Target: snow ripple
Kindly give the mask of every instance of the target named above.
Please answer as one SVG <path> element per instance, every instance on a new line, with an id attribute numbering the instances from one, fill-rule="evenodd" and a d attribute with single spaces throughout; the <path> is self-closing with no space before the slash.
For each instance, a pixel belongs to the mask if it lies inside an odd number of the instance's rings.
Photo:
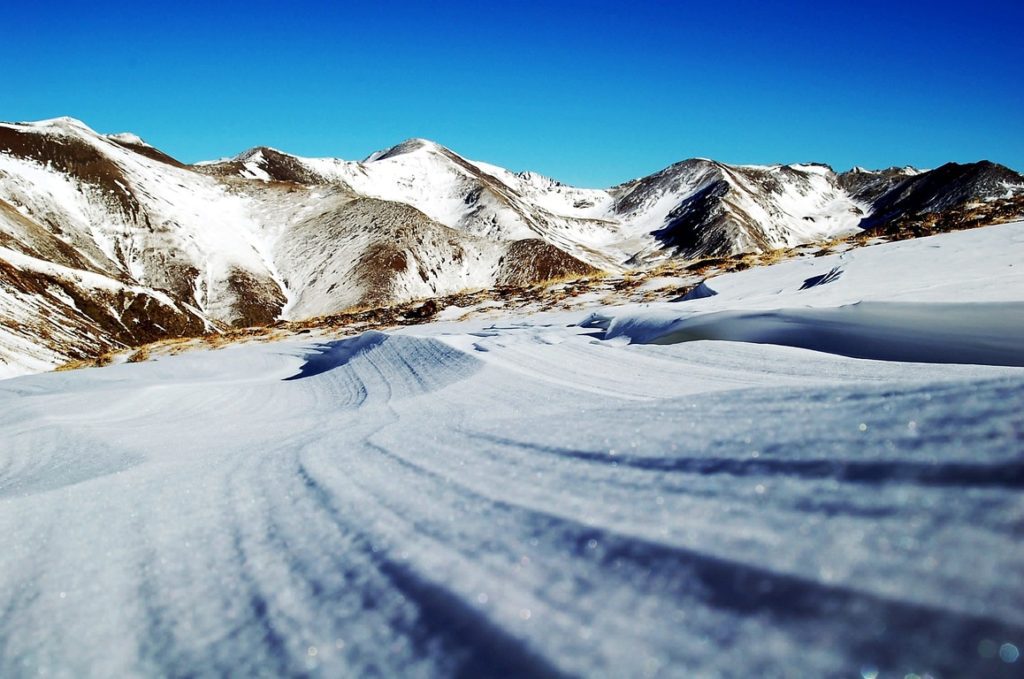
<path id="1" fill-rule="evenodd" d="M 886 672 L 1012 676 L 1015 666 L 978 650 L 1024 639 L 1021 573 L 1023 373 L 1015 368 L 873 362 L 767 345 L 695 342 L 666 346 L 617 346 L 592 339 L 581 327 L 522 324 L 436 338 L 378 332 L 330 342 L 247 346 L 95 370 L 13 379 L 0 390 L 0 528 L 6 543 L 0 562 L 0 675 L 319 676 L 622 676 L 851 675 L 868 666 Z"/>

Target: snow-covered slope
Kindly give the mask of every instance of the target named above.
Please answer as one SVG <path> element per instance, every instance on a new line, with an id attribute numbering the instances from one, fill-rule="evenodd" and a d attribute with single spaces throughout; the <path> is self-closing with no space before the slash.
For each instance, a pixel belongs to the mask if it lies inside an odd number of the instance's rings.
<path id="1" fill-rule="evenodd" d="M 944 166 L 932 172 L 837 173 L 821 165 L 731 166 L 707 160 L 687 160 L 646 178 L 605 190 L 573 188 L 531 172 L 517 173 L 467 159 L 435 143 L 415 138 L 359 162 L 302 158 L 260 146 L 229 160 L 185 166 L 131 133 L 104 135 L 71 118 L 32 123 L 0 125 L 0 375 L 16 374 L 125 345 L 230 326 L 265 325 L 273 322 L 496 285 L 519 284 L 639 265 L 674 255 L 693 257 L 766 250 L 830 237 L 924 212 L 947 211 L 984 201 L 1024 195 L 1024 178 L 996 165 Z"/>
<path id="2" fill-rule="evenodd" d="M 606 329 L 608 339 L 619 337 L 640 343 L 669 343 L 714 339 L 788 345 L 865 358 L 1024 366 L 1024 221 L 968 231 L 851 250 L 841 254 L 799 259 L 767 267 L 724 275 L 704 282 L 686 301 L 618 309 L 613 317 L 595 317 L 590 324 Z"/>
<path id="3" fill-rule="evenodd" d="M 276 319 L 335 312 L 352 305 L 385 303 L 504 283 L 528 284 L 543 277 L 587 273 L 591 267 L 543 241 L 488 238 L 438 224 L 408 205 L 369 200 L 340 181 L 323 182 L 284 155 L 265 148 L 237 160 L 239 178 L 224 177 L 221 166 L 186 167 L 130 135 L 99 135 L 78 121 L 59 119 L 37 123 L 0 125 L 0 310 L 5 321 L 0 327 L 0 375 L 16 374 L 122 346 L 219 327 L 268 324 Z"/>
<path id="4" fill-rule="evenodd" d="M 232 172 L 244 177 L 275 178 L 305 176 L 316 182 L 340 182 L 361 194 L 412 205 L 438 222 L 475 235 L 502 239 L 540 238 L 596 266 L 615 269 L 628 259 L 637 262 L 665 255 L 665 247 L 688 256 L 767 250 L 854 231 L 864 215 L 863 205 L 849 197 L 838 185 L 837 175 L 824 166 L 810 165 L 760 167 L 734 167 L 704 160 L 685 161 L 652 176 L 607 190 L 574 188 L 532 172 L 514 173 L 492 165 L 468 160 L 430 141 L 415 138 L 359 162 L 289 157 L 289 171 L 274 171 L 284 163 L 262 150 L 250 151 L 231 162 L 207 166 L 207 171 Z"/>
<path id="5" fill-rule="evenodd" d="M 624 333 L 603 333 L 577 313 L 425 325 L 343 339 L 239 346 L 99 369 L 23 377 L 0 383 L 0 676 L 743 676 L 1018 676 L 1024 624 L 1022 452 L 1024 369 L 1011 367 L 862 360 L 785 346 L 716 340 L 627 345 Z M 1024 303 L 1018 259 L 1024 223 L 886 245 L 734 274 L 706 283 L 717 294 L 697 301 L 600 311 L 612 323 L 647 320 L 650 329 L 672 314 L 843 307 L 851 302 L 974 305 Z M 979 337 L 1006 342 L 994 325 L 978 325 Z"/>
<path id="6" fill-rule="evenodd" d="M 854 232 L 864 214 L 863 205 L 849 196 L 838 186 L 836 174 L 828 167 L 819 165 L 755 166 L 729 166 L 705 159 L 695 159 L 674 165 L 655 175 L 614 188 L 614 208 L 639 236 L 653 235 L 659 244 L 690 256 L 731 254 L 737 252 L 759 252 Z"/>
<path id="7" fill-rule="evenodd" d="M 517 175 L 497 167 L 470 161 L 435 143 L 421 139 L 412 139 L 392 148 L 373 154 L 362 162 L 292 157 L 291 161 L 322 181 L 342 183 L 363 195 L 413 206 L 437 222 L 474 236 L 500 240 L 542 239 L 583 260 L 600 267 L 617 267 L 624 258 L 615 245 L 622 236 L 617 223 L 607 218 L 600 206 L 588 208 L 577 205 L 588 200 L 611 204 L 606 192 L 575 189 L 563 196 L 558 183 L 533 175 Z M 274 176 L 270 168 L 261 168 L 269 176 Z"/>
<path id="8" fill-rule="evenodd" d="M 299 158 L 268 149 L 254 149 L 229 162 L 208 165 L 206 171 L 249 177 L 317 183 L 340 183 L 363 195 L 412 205 L 439 223 L 476 235 L 501 239 L 540 238 L 600 268 L 613 268 L 656 260 L 669 254 L 693 257 L 765 251 L 833 237 L 902 217 L 963 207 L 973 202 L 1024 195 L 1024 178 L 1011 170 L 988 162 L 965 165 L 949 164 L 930 172 L 904 168 L 872 172 L 858 168 L 840 175 L 824 164 L 732 166 L 706 159 L 685 160 L 652 175 L 607 190 L 575 188 L 531 172 L 514 173 L 491 164 L 468 160 L 431 141 L 414 138 L 359 162 L 325 158 Z"/>

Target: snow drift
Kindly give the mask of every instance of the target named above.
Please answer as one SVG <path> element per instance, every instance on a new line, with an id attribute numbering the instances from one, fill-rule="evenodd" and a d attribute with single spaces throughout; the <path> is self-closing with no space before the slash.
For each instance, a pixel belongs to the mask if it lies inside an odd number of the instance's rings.
<path id="1" fill-rule="evenodd" d="M 1024 225 L 1015 224 L 750 270 L 707 282 L 719 294 L 673 304 L 601 309 L 588 323 L 576 312 L 412 326 L 400 332 L 237 346 L 97 369 L 22 377 L 0 382 L 0 675 L 624 676 L 850 675 L 1017 676 L 1012 653 L 1024 640 L 1022 522 L 1024 370 L 1014 367 L 863 360 L 786 346 L 715 340 L 638 345 L 593 336 L 632 329 L 656 340 L 682 319 L 741 314 L 723 325 L 756 323 L 760 308 L 783 309 L 809 333 L 835 315 L 861 339 L 881 316 L 901 334 L 909 325 L 899 319 L 941 299 L 961 312 L 1022 303 L 1018 265 Z M 802 281 L 842 266 L 843 276 L 801 291 Z M 863 297 L 864 317 L 841 309 Z"/>
<path id="2" fill-rule="evenodd" d="M 1024 286 L 1024 222 L 855 250 L 836 255 L 803 259 L 705 281 L 680 302 L 627 310 L 590 319 L 587 325 L 606 329 L 606 339 L 625 338 L 632 342 L 662 344 L 711 339 L 786 345 L 862 358 L 903 361 L 1024 366 L 1024 304 L 1020 300 Z"/>

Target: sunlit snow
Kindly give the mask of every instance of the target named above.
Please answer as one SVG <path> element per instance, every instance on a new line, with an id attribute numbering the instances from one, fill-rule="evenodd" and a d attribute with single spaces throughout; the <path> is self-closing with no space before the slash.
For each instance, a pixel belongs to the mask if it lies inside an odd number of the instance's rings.
<path id="1" fill-rule="evenodd" d="M 692 338 L 679 327 L 699 315 L 780 313 L 842 313 L 852 305 L 898 303 L 924 316 L 935 303 L 984 310 L 1024 301 L 1020 264 L 1023 225 L 1016 223 L 740 272 L 706 282 L 712 295 L 691 301 L 568 313 L 444 322 L 342 339 L 239 346 L 98 369 L 20 377 L 0 383 L 0 676 L 261 675 L 380 676 L 1015 676 L 1024 635 L 1022 452 L 1024 369 L 1004 366 L 866 360 L 778 344 Z M 1005 345 L 1017 326 L 983 320 L 974 335 Z M 876 320 L 852 314 L 841 327 L 862 333 Z M 843 273 L 818 286 L 803 284 L 838 267 Z M 916 322 L 911 315 L 890 324 L 907 332 Z M 955 362 L 955 351 L 925 358 Z"/>

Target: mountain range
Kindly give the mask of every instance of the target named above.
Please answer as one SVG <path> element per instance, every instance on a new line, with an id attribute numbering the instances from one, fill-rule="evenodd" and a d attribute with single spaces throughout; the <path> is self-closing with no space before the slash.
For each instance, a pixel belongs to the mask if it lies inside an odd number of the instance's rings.
<path id="1" fill-rule="evenodd" d="M 318 316 L 354 307 L 380 305 L 494 286 L 522 286 L 553 279 L 649 266 L 670 257 L 696 258 L 765 251 L 842 236 L 864 229 L 884 231 L 914 220 L 951 218 L 969 210 L 1016 209 L 1024 195 L 1024 176 L 992 162 L 945 165 L 927 172 L 908 167 L 874 171 L 857 168 L 841 174 L 822 164 L 730 165 L 706 159 L 688 159 L 651 175 L 606 189 L 576 188 L 531 172 L 515 172 L 466 158 L 429 140 L 412 139 L 356 162 L 330 158 L 303 158 L 261 146 L 229 159 L 187 165 L 130 134 L 99 134 L 78 120 L 61 118 L 37 122 L 0 124 L 0 377 L 47 369 L 62 362 L 152 340 Z"/>

